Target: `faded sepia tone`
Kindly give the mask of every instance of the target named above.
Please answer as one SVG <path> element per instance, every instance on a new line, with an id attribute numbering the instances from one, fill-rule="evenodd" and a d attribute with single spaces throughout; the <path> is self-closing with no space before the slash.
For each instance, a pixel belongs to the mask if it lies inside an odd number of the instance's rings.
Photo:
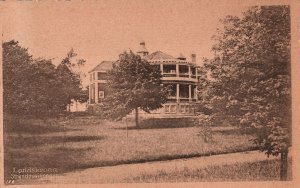
<path id="1" fill-rule="evenodd" d="M 297 115 L 299 111 L 299 81 L 296 75 L 300 72 L 299 59 L 299 1 L 251 1 L 229 0 L 213 2 L 207 0 L 161 1 L 129 1 L 0 1 L 2 44 L 1 63 L 2 77 L 2 136 L 3 144 L 1 148 L 3 167 L 1 171 L 3 186 L 68 186 L 72 184 L 80 186 L 139 186 L 192 186 L 237 186 L 241 183 L 245 187 L 296 187 L 299 174 L 299 142 L 297 138 L 299 132 Z"/>

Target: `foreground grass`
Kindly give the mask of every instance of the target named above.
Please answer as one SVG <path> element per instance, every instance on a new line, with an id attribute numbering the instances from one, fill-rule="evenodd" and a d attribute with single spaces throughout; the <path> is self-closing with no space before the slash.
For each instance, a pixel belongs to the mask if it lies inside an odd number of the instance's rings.
<path id="1" fill-rule="evenodd" d="M 162 160 L 227 153 L 242 151 L 253 149 L 251 140 L 253 136 L 248 134 L 244 134 L 231 128 L 225 127 L 217 127 L 213 129 L 213 139 L 207 143 L 198 135 L 200 127 L 187 125 L 182 127 L 176 127 L 155 126 L 155 129 L 149 128 L 133 129 L 133 122 L 110 122 L 99 119 L 96 117 L 88 116 L 86 117 L 60 118 L 44 120 L 28 119 L 23 119 L 19 121 L 15 121 L 8 119 L 4 119 L 4 142 L 5 178 L 8 179 L 14 168 L 18 169 L 27 167 L 46 168 L 57 168 L 59 173 L 61 173 L 93 167 L 107 166 L 128 163 Z"/>
<path id="2" fill-rule="evenodd" d="M 220 181 L 269 181 L 280 180 L 280 162 L 277 158 L 272 160 L 267 160 L 255 162 L 247 163 L 237 163 L 232 165 L 210 166 L 198 169 L 192 169 L 186 168 L 183 170 L 175 170 L 171 172 L 167 172 L 162 170 L 154 174 L 141 174 L 140 176 L 132 177 L 126 180 L 126 182 L 135 183 L 150 183 L 173 182 L 200 182 L 207 181 L 211 182 Z M 289 164 L 288 180 L 291 180 L 291 161 L 290 159 Z"/>

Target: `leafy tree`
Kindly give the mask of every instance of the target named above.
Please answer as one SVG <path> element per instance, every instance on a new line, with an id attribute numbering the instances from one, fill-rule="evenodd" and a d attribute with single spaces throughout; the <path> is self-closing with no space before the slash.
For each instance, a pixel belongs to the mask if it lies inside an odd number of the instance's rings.
<path id="1" fill-rule="evenodd" d="M 28 50 L 19 46 L 18 42 L 12 40 L 12 41 L 3 43 L 3 94 L 4 112 L 16 114 L 21 114 L 25 112 L 27 113 L 30 111 L 30 107 L 28 104 L 30 103 L 30 99 L 28 98 L 28 94 L 31 90 L 27 87 L 30 83 L 27 78 L 28 75 L 30 75 L 30 66 L 33 60 L 30 54 L 29 56 Z"/>
<path id="2" fill-rule="evenodd" d="M 28 50 L 19 46 L 18 42 L 15 41 L 3 42 L 3 76 L 4 112 L 16 115 L 26 115 L 45 116 L 59 113 L 66 109 L 66 106 L 71 103 L 72 99 L 84 102 L 87 100 L 87 92 L 81 89 L 80 72 L 73 73 L 71 67 L 79 66 L 77 67 L 83 66 L 85 61 L 81 59 L 74 65 L 68 61 L 76 54 L 71 50 L 67 57 L 62 62 L 57 68 L 52 63 L 52 61 L 41 58 L 37 59 L 32 59 L 31 55 L 29 55 Z"/>
<path id="3" fill-rule="evenodd" d="M 222 22 L 224 27 L 214 38 L 217 44 L 212 47 L 215 53 L 215 58 L 207 61 L 203 67 L 203 71 L 206 73 L 205 84 L 201 83 L 199 87 L 203 89 L 202 93 L 204 100 L 210 101 L 207 106 L 214 111 L 214 114 L 233 119 L 244 127 L 255 130 L 256 136 L 254 143 L 268 155 L 281 155 L 281 179 L 285 180 L 287 176 L 287 160 L 288 148 L 291 144 L 290 140 L 291 136 L 291 120 L 290 71 L 290 11 L 288 6 L 263 6 L 261 7 L 253 7 L 244 13 L 242 18 L 231 16 L 227 16 Z"/>
<path id="4" fill-rule="evenodd" d="M 40 116 L 45 116 L 55 114 L 59 111 L 57 108 L 56 100 L 57 96 L 57 91 L 61 88 L 57 85 L 56 70 L 55 65 L 52 64 L 51 60 L 37 59 L 32 63 L 30 68 L 31 72 L 26 78 L 30 84 L 27 86 L 29 90 L 28 97 L 30 101 L 29 105 L 31 113 Z"/>
<path id="5" fill-rule="evenodd" d="M 85 63 L 85 60 L 81 59 L 75 62 L 71 60 L 78 55 L 73 50 L 72 48 L 68 53 L 67 55 L 57 67 L 56 71 L 57 83 L 58 84 L 60 89 L 57 94 L 58 96 L 56 100 L 59 109 L 64 110 L 66 110 L 67 106 L 69 106 L 69 110 L 72 102 L 72 100 L 83 102 L 87 102 L 87 97 L 83 96 L 87 93 L 83 91 L 81 80 L 82 74 L 80 70 Z"/>
<path id="6" fill-rule="evenodd" d="M 161 75 L 159 67 L 151 65 L 150 63 L 143 59 L 139 55 L 135 55 L 133 52 L 127 53 L 125 52 L 115 64 L 114 64 L 112 69 L 109 73 L 108 83 L 108 87 L 110 90 L 110 95 L 106 97 L 103 103 L 103 111 L 105 116 L 110 118 L 117 119 L 121 118 L 125 116 L 134 110 L 135 110 L 136 122 L 136 126 L 139 127 L 138 114 L 138 110 L 141 109 L 147 112 L 160 108 L 162 104 L 166 102 L 168 93 L 168 89 L 162 86 L 161 79 Z"/>

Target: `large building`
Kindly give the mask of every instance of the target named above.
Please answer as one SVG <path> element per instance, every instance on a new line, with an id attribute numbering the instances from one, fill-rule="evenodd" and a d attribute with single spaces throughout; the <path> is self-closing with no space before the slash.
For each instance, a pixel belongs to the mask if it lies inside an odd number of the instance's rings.
<path id="1" fill-rule="evenodd" d="M 140 48 L 136 53 L 151 63 L 155 66 L 159 66 L 162 74 L 163 75 L 162 79 L 163 85 L 170 86 L 172 89 L 168 98 L 168 102 L 163 105 L 163 108 L 151 112 L 151 114 L 161 115 L 159 116 L 181 115 L 186 116 L 195 114 L 195 107 L 197 100 L 197 86 L 198 80 L 196 59 L 196 55 L 194 54 L 191 55 L 190 61 L 188 60 L 181 54 L 177 58 L 160 51 L 157 51 L 150 54 L 146 48 L 145 42 L 140 42 Z M 113 61 L 104 61 L 99 64 L 93 69 L 89 72 L 90 76 L 89 95 L 89 106 L 97 106 L 107 94 L 105 87 L 107 71 L 112 68 Z"/>

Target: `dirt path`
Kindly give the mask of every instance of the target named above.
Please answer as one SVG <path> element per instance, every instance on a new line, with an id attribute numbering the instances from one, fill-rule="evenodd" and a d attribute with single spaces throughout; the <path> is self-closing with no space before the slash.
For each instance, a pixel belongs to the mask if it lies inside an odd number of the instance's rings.
<path id="1" fill-rule="evenodd" d="M 129 177 L 134 177 L 139 175 L 142 173 L 153 174 L 159 171 L 164 171 L 168 173 L 175 170 L 182 170 L 185 168 L 189 168 L 190 170 L 202 168 L 211 165 L 233 164 L 235 163 L 252 162 L 264 160 L 268 159 L 265 154 L 257 151 L 251 151 L 249 152 L 245 152 L 204 157 L 200 157 L 187 159 L 182 159 L 167 161 L 157 162 L 153 162 L 134 164 L 129 164 L 107 167 L 101 167 L 86 169 L 81 171 L 77 171 L 56 176 L 51 176 L 42 178 L 35 181 L 35 183 L 41 184 L 46 183 L 60 183 L 70 183 L 74 184 L 81 183 L 118 183 L 123 182 Z M 270 157 L 269 159 L 274 159 L 274 157 Z"/>

